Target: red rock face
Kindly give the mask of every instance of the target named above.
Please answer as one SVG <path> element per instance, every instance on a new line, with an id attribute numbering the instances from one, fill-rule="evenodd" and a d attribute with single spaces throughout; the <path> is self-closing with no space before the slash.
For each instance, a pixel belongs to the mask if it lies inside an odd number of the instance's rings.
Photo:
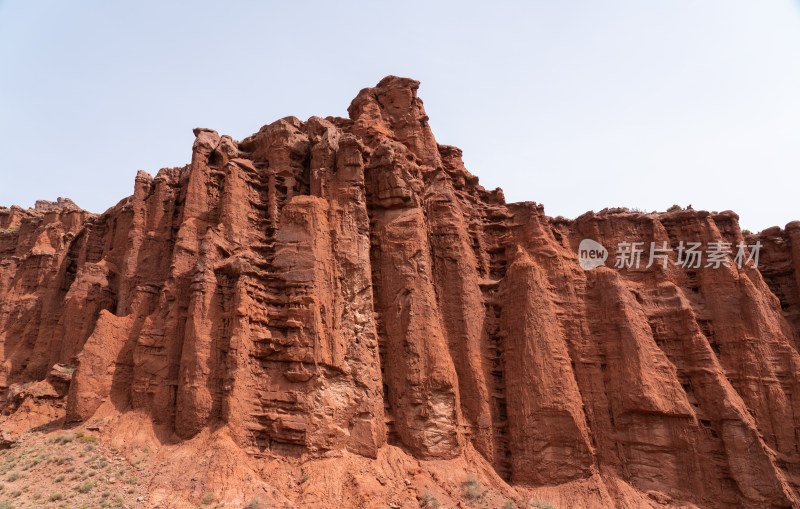
<path id="1" fill-rule="evenodd" d="M 579 242 L 589 237 L 610 249 L 620 243 L 743 242 L 736 214 L 693 211 L 641 214 L 617 209 L 566 220 L 549 218 L 536 203 L 506 204 L 500 190 L 486 191 L 464 167 L 459 149 L 436 144 L 413 80 L 388 76 L 375 87 L 362 90 L 348 109 L 350 118 L 281 119 L 240 142 L 206 129 L 197 129 L 190 165 L 137 175 L 134 194 L 100 216 L 89 214 L 67 200 L 37 203 L 36 210 L 0 209 L 0 386 L 5 406 L 15 384 L 46 379 L 56 364 L 76 365 L 66 397 L 67 421 L 87 421 L 104 402 L 122 412 L 138 409 L 185 440 L 212 426 L 226 425 L 237 443 L 253 456 L 347 450 L 373 459 L 387 442 L 419 458 L 455 458 L 473 446 L 508 483 L 520 486 L 556 486 L 589 479 L 597 486 L 594 500 L 628 500 L 617 479 L 649 495 L 653 503 L 672 499 L 710 508 L 800 506 L 800 354 L 800 222 L 747 238 L 762 243 L 760 266 L 685 269 L 676 265 L 582 270 L 577 255 Z"/>

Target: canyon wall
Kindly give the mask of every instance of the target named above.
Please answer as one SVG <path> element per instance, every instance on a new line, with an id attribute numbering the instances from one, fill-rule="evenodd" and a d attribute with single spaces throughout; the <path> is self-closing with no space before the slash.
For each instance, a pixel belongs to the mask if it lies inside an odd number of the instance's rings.
<path id="1" fill-rule="evenodd" d="M 486 191 L 464 167 L 459 148 L 436 144 L 414 80 L 390 76 L 359 93 L 348 109 L 349 118 L 282 118 L 242 141 L 197 128 L 190 165 L 136 175 L 134 193 L 101 215 L 89 214 L 68 200 L 38 203 L 34 209 L 0 208 L 0 405 L 13 412 L 9 394 L 24 383 L 45 379 L 55 364 L 76 367 L 65 399 L 67 422 L 86 422 L 104 402 L 122 411 L 140 410 L 184 440 L 211 426 L 227 426 L 238 444 L 252 456 L 318 454 L 342 449 L 373 459 L 384 444 L 396 445 L 417 458 L 455 458 L 474 447 L 511 486 L 555 486 L 586 479 L 620 479 L 656 500 L 673 498 L 707 508 L 800 507 L 800 222 L 744 238 L 734 213 L 685 210 L 648 214 L 611 209 L 570 220 L 548 217 L 538 203 L 506 203 L 501 190 Z M 640 267 L 581 269 L 578 244 L 588 237 L 611 249 L 622 241 L 678 247 L 681 242 L 762 244 L 759 265 L 686 268 L 669 261 Z M 620 486 L 610 481 L 601 488 L 613 500 Z"/>

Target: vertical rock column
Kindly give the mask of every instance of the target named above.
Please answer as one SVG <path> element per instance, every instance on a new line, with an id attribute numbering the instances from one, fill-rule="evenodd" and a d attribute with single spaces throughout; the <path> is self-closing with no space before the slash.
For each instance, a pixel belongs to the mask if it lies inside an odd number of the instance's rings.
<path id="1" fill-rule="evenodd" d="M 214 265 L 216 260 L 215 233 L 210 227 L 218 205 L 209 192 L 212 176 L 208 163 L 211 155 L 219 144 L 220 139 L 216 132 L 202 129 L 195 129 L 196 138 L 189 174 L 183 213 L 183 220 L 179 230 L 172 270 L 174 279 L 189 278 L 189 285 L 183 298 L 188 299 L 187 317 L 180 356 L 175 414 L 175 431 L 180 437 L 188 438 L 198 432 L 207 422 L 213 404 L 209 379 L 213 368 L 214 321 L 220 319 L 218 306 L 215 302 L 216 284 Z"/>
<path id="2" fill-rule="evenodd" d="M 479 281 L 477 262 L 474 251 L 471 247 L 465 219 L 459 205 L 449 178 L 445 172 L 439 171 L 428 186 L 425 201 L 425 207 L 430 227 L 430 237 L 433 259 L 433 272 L 443 327 L 449 349 L 458 377 L 461 407 L 465 421 L 471 427 L 471 437 L 477 449 L 490 461 L 494 461 L 493 431 L 489 392 L 485 376 L 484 357 L 481 342 L 484 327 L 485 309 Z"/>
<path id="3" fill-rule="evenodd" d="M 687 458 L 683 456 L 689 444 L 686 430 L 691 429 L 694 416 L 685 392 L 680 384 L 675 367 L 656 343 L 643 309 L 616 271 L 601 267 L 588 272 L 587 313 L 592 342 L 596 349 L 595 357 L 600 359 L 610 428 L 597 427 L 597 433 L 615 441 L 623 474 L 630 477 L 643 489 L 678 489 L 687 465 Z M 596 409 L 598 418 L 603 414 L 600 405 Z"/>
<path id="4" fill-rule="evenodd" d="M 406 150 L 401 144 L 385 144 L 372 156 L 378 166 L 369 169 L 373 228 L 373 264 L 378 278 L 375 282 L 377 309 L 384 318 L 387 352 L 385 374 L 396 430 L 404 444 L 422 457 L 447 457 L 457 454 L 464 440 L 459 429 L 460 409 L 456 372 L 448 352 L 438 305 L 425 217 L 416 190 L 422 182 L 411 173 L 420 171 L 415 166 L 404 162 Z"/>
<path id="5" fill-rule="evenodd" d="M 372 221 L 373 267 L 376 310 L 383 317 L 386 351 L 385 379 L 396 431 L 402 442 L 417 454 L 426 457 L 449 457 L 457 454 L 463 444 L 462 418 L 457 375 L 449 351 L 439 307 L 423 200 L 425 183 L 423 177 L 441 166 L 441 157 L 421 101 L 416 94 L 420 82 L 390 75 L 373 88 L 363 89 L 348 108 L 354 134 L 360 137 L 371 152 L 367 166 L 367 191 Z"/>
<path id="6" fill-rule="evenodd" d="M 370 248 L 369 218 L 367 213 L 364 174 L 363 145 L 352 134 L 339 135 L 333 125 L 313 117 L 309 122 L 310 135 L 319 141 L 312 149 L 311 169 L 314 173 L 312 191 L 328 199 L 328 221 L 331 238 L 332 272 L 327 294 L 319 297 L 325 300 L 329 311 L 327 327 L 332 338 L 332 363 L 350 377 L 354 396 L 346 408 L 336 410 L 348 416 L 346 424 L 349 435 L 346 445 L 349 450 L 371 457 L 377 457 L 377 450 L 386 440 L 383 409 L 381 377 L 373 302 Z"/>
<path id="7" fill-rule="evenodd" d="M 504 284 L 504 303 L 501 319 L 501 327 L 505 335 L 505 345 L 503 355 L 507 377 L 506 388 L 513 482 L 527 484 L 557 484 L 588 476 L 593 461 L 588 428 L 582 408 L 582 401 L 572 369 L 566 343 L 556 315 L 555 307 L 549 296 L 545 274 L 522 248 L 517 248 L 507 272 Z"/>

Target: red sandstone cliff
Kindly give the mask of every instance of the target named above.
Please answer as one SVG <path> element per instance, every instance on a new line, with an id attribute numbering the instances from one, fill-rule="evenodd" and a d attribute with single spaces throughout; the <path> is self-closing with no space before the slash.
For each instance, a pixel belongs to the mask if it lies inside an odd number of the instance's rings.
<path id="1" fill-rule="evenodd" d="M 577 246 L 586 237 L 611 247 L 620 242 L 742 242 L 736 214 L 693 211 L 643 214 L 614 209 L 569 220 L 549 218 L 535 202 L 506 204 L 501 190 L 486 191 L 463 166 L 460 149 L 436 144 L 414 80 L 389 76 L 356 96 L 345 118 L 280 119 L 240 142 L 198 128 L 189 166 L 136 175 L 134 194 L 101 215 L 88 214 L 68 200 L 37 203 L 35 210 L 0 209 L 0 396 L 6 420 L 33 410 L 19 403 L 23 383 L 51 380 L 54 364 L 77 366 L 69 383 L 57 391 L 43 421 L 69 426 L 112 415 L 146 415 L 161 443 L 174 446 L 220 430 L 251 465 L 297 457 L 322 471 L 358 463 L 361 473 L 347 478 L 357 487 L 289 500 L 300 506 L 383 507 L 392 496 L 398 506 L 418 507 L 419 493 L 394 493 L 404 476 L 420 475 L 446 492 L 445 467 L 477 472 L 485 484 L 521 506 L 534 493 L 560 507 L 800 507 L 800 341 L 800 222 L 752 236 L 763 244 L 759 269 L 728 267 L 687 270 L 672 264 L 637 270 L 602 267 L 587 272 L 578 265 Z M 174 483 L 188 500 L 197 492 Z M 328 481 L 344 483 L 341 472 Z"/>

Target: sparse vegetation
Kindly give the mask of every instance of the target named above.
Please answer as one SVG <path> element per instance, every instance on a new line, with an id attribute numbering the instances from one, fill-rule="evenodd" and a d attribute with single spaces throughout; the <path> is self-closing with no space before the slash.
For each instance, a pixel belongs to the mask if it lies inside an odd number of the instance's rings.
<path id="1" fill-rule="evenodd" d="M 75 440 L 76 436 L 77 435 L 70 433 L 61 435 L 51 438 L 51 442 L 57 444 L 68 444 Z"/>
<path id="2" fill-rule="evenodd" d="M 95 486 L 95 483 L 91 481 L 85 481 L 84 483 L 75 486 L 74 489 L 76 491 L 83 494 L 89 493 Z"/>
<path id="3" fill-rule="evenodd" d="M 477 502 L 482 501 L 488 491 L 489 490 L 484 489 L 480 482 L 478 482 L 474 475 L 469 474 L 462 484 L 463 488 L 463 496 L 468 500 L 470 504 Z"/>
<path id="4" fill-rule="evenodd" d="M 13 482 L 19 479 L 21 476 L 20 472 L 16 471 L 12 471 L 7 475 L 7 479 L 9 482 Z"/>
<path id="5" fill-rule="evenodd" d="M 58 465 L 62 465 L 68 463 L 74 462 L 74 458 L 70 456 L 65 456 L 63 457 L 53 458 L 49 460 L 49 461 L 54 463 Z"/>
<path id="6" fill-rule="evenodd" d="M 548 502 L 531 500 L 528 503 L 530 507 L 538 509 L 556 509 L 553 505 Z"/>
<path id="7" fill-rule="evenodd" d="M 245 507 L 245 509 L 260 509 L 261 505 L 261 502 L 260 497 L 256 496 L 248 502 L 248 503 Z"/>
<path id="8" fill-rule="evenodd" d="M 744 229 L 743 231 L 742 229 L 742 234 L 745 236 L 751 235 L 754 233 L 748 229 Z"/>
<path id="9" fill-rule="evenodd" d="M 60 493 L 59 492 L 51 494 L 48 498 L 48 501 L 52 502 L 57 501 L 63 500 L 64 496 Z"/>
<path id="10" fill-rule="evenodd" d="M 517 507 L 515 503 L 511 500 L 508 500 L 504 503 L 503 508 L 504 509 L 517 509 Z"/>
<path id="11" fill-rule="evenodd" d="M 680 205 L 674 204 L 668 208 L 667 211 L 669 212 L 681 210 L 682 208 Z"/>
<path id="12" fill-rule="evenodd" d="M 205 505 L 213 503 L 216 499 L 216 495 L 213 493 L 206 493 L 201 500 L 201 504 Z"/>
<path id="13" fill-rule="evenodd" d="M 420 507 L 423 508 L 429 508 L 427 507 L 437 508 L 441 506 L 440 502 L 432 495 L 430 491 L 426 489 L 423 495 L 420 500 Z"/>

